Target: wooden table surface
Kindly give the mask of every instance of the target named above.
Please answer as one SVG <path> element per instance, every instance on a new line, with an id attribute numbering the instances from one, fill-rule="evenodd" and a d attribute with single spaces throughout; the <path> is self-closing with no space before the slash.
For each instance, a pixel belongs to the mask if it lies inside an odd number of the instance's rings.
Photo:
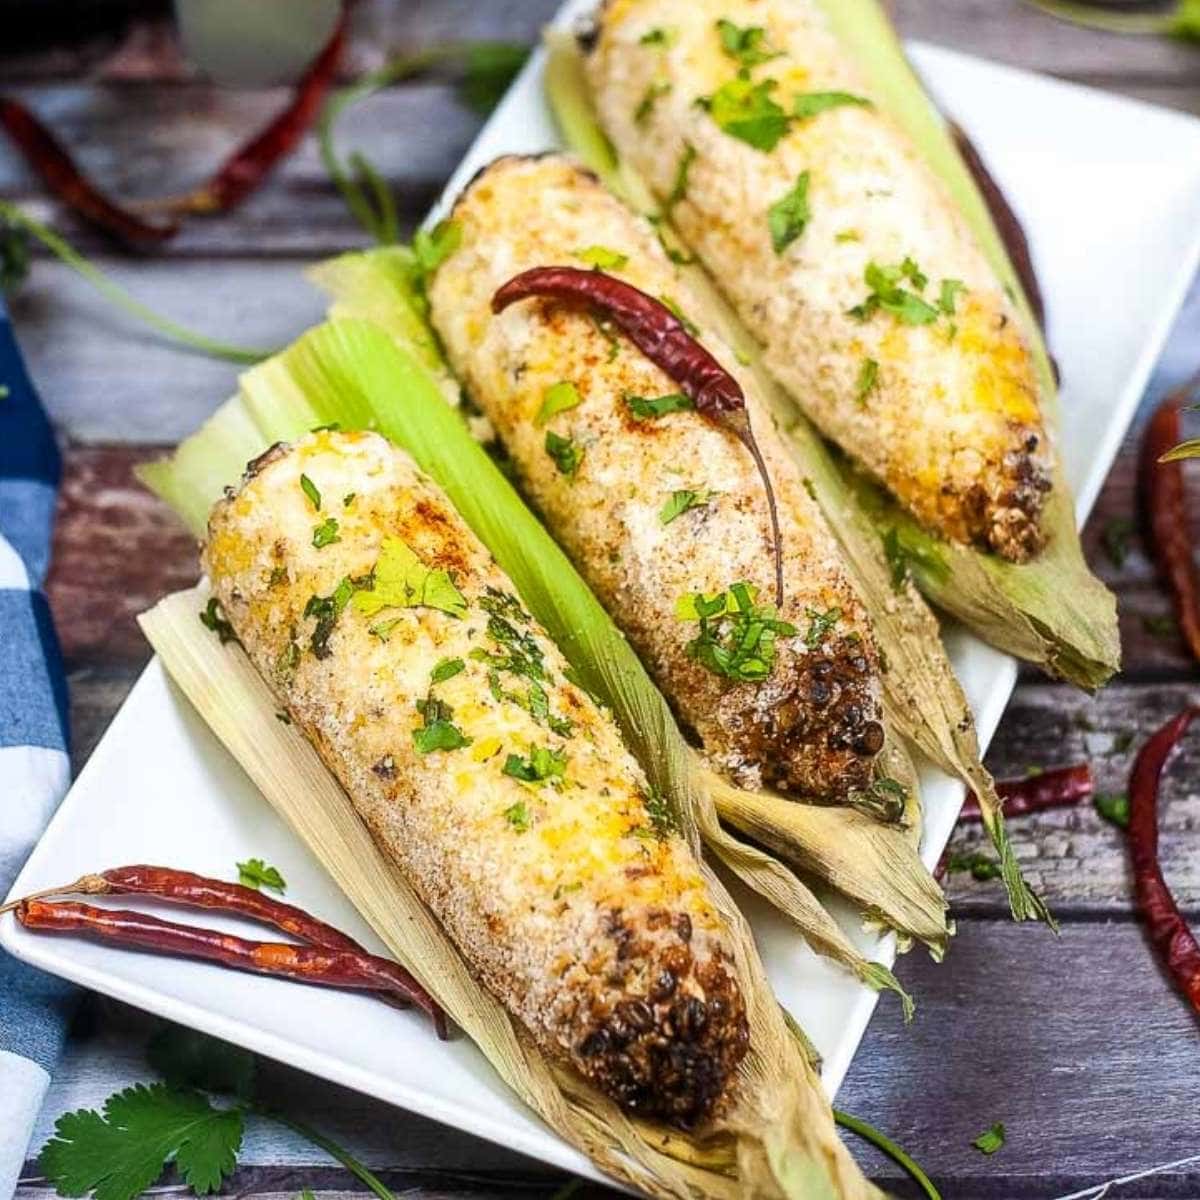
<path id="1" fill-rule="evenodd" d="M 941 967 L 914 952 L 898 970 L 921 1004 L 916 1025 L 902 1028 L 896 1004 L 882 1003 L 839 1096 L 839 1104 L 891 1133 L 928 1167 L 948 1198 L 1055 1197 L 1115 1175 L 1200 1153 L 1200 1041 L 1196 1022 L 1154 964 L 1131 910 L 1123 840 L 1088 808 L 1012 822 L 1016 852 L 1063 922 L 1061 936 L 1009 923 L 999 886 L 955 875 L 949 883 L 959 934 Z M 233 367 L 171 350 L 115 315 L 62 266 L 41 259 L 12 307 L 33 375 L 63 437 L 66 468 L 49 590 L 69 666 L 75 765 L 83 764 L 149 655 L 133 615 L 197 574 L 194 548 L 164 507 L 133 483 L 130 465 L 192 430 L 233 388 Z M 20 34 L 0 38 L 0 85 L 34 105 L 111 190 L 130 197 L 183 191 L 280 101 L 282 93 L 218 91 L 194 77 L 172 52 L 164 17 L 153 6 L 114 34 L 88 5 L 67 21 L 58 5 L 53 29 L 26 8 Z M 321 299 L 299 280 L 306 262 L 363 241 L 326 178 L 311 138 L 259 195 L 232 218 L 195 223 L 163 252 L 140 260 L 122 257 L 66 219 L 59 225 L 148 303 L 196 327 L 245 343 L 271 345 L 287 339 L 320 317 Z M 1115 465 L 1084 538 L 1092 563 L 1119 594 L 1127 669 L 1095 699 L 1024 673 L 988 760 L 999 776 L 1089 758 L 1105 791 L 1123 790 L 1133 745 L 1183 704 L 1200 700 L 1197 672 L 1176 638 L 1151 635 L 1143 622 L 1170 609 L 1137 537 L 1120 568 L 1100 548 L 1103 529 L 1134 514 L 1135 427 Z M 896 0 L 903 33 L 1200 114 L 1200 49 L 1155 39 L 1121 39 L 1066 27 L 1012 0 Z M 530 1161 L 279 1066 L 267 1067 L 272 1089 L 297 1113 L 346 1141 L 406 1197 L 549 1196 L 563 1181 Z M 441 83 L 422 82 L 393 89 L 347 117 L 346 141 L 364 146 L 387 177 L 409 222 L 420 217 L 480 125 Z M 441 38 L 490 36 L 531 42 L 556 0 L 367 0 L 356 8 L 348 74 L 379 64 L 390 53 Z M 142 1055 L 147 1019 L 95 998 L 86 1004 L 38 1136 L 66 1109 L 98 1102 L 115 1087 L 146 1075 Z M 256 1124 L 229 1194 L 351 1193 L 359 1185 L 313 1149 Z M 1195 746 L 1174 772 L 1161 819 L 1164 868 L 1189 916 L 1200 918 L 1200 796 L 1194 786 L 1200 751 Z M 1178 337 L 1151 390 L 1155 396 L 1200 365 L 1200 298 L 1194 292 L 1190 325 L 1195 342 Z M 1120 1198 L 1200 1197 L 1200 1162 L 1120 1190 Z M 0 150 L 0 194 L 52 216 L 36 183 L 6 150 Z M 998 1119 L 1007 1124 L 1008 1144 L 991 1159 L 971 1149 L 971 1139 Z M 864 1162 L 897 1195 L 914 1194 L 891 1165 L 863 1151 Z M 18 1194 L 24 1200 L 48 1194 L 31 1161 Z"/>

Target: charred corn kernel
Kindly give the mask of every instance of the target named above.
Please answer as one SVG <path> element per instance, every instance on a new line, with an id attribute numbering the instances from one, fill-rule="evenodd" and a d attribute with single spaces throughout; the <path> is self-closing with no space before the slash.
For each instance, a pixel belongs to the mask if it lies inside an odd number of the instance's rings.
<path id="1" fill-rule="evenodd" d="M 586 309 L 537 300 L 520 302 L 493 317 L 489 305 L 494 290 L 517 272 L 538 265 L 578 263 L 581 249 L 604 248 L 609 272 L 689 313 L 689 295 L 648 226 L 566 158 L 550 156 L 533 159 L 504 158 L 481 173 L 459 200 L 453 215 L 464 231 L 459 248 L 441 265 L 429 289 L 431 315 L 457 373 L 498 432 L 535 503 L 687 724 L 698 733 L 708 754 L 730 775 L 749 786 L 765 783 L 818 798 L 837 799 L 869 783 L 873 758 L 882 745 L 876 655 L 864 612 L 822 515 L 778 438 L 767 411 L 745 377 L 751 421 L 780 501 L 786 600 L 779 617 L 793 633 L 775 632 L 769 671 L 734 668 L 722 673 L 703 654 L 701 630 L 690 597 L 726 593 L 742 582 L 761 605 L 774 597 L 774 561 L 764 490 L 750 455 L 734 437 L 694 411 L 681 410 L 678 384 Z M 731 351 L 706 330 L 702 341 L 736 375 L 744 376 Z M 719 625 L 727 644 L 735 637 L 732 618 Z"/>
<path id="2" fill-rule="evenodd" d="M 585 64 L 602 123 L 620 154 L 670 203 L 671 217 L 764 348 L 764 361 L 824 432 L 879 480 L 928 527 L 952 539 L 980 543 L 1017 562 L 1038 551 L 1044 540 L 1039 518 L 1050 482 L 1050 457 L 1034 362 L 1015 310 L 948 195 L 904 132 L 873 104 L 869 86 L 832 32 L 816 0 L 616 0 L 601 9 L 598 33 Z M 663 79 L 672 86 L 645 112 L 641 99 Z M 645 37 L 655 29 L 670 29 L 670 38 Z M 680 187 L 680 165 L 687 156 L 686 178 Z"/>
<path id="3" fill-rule="evenodd" d="M 729 939 L 691 852 L 669 821 L 608 715 L 566 678 L 567 661 L 519 603 L 510 583 L 438 489 L 401 452 L 377 435 L 321 432 L 272 450 L 251 465 L 237 494 L 216 504 L 202 560 L 225 612 L 254 663 L 340 782 L 377 840 L 404 872 L 486 986 L 519 1018 L 544 1050 L 568 1062 L 629 1109 L 689 1124 L 721 1102 L 748 1040 L 744 1006 L 733 972 Z M 338 497 L 355 491 L 355 506 L 338 509 L 338 540 L 314 547 L 311 529 L 322 519 L 312 495 Z"/>

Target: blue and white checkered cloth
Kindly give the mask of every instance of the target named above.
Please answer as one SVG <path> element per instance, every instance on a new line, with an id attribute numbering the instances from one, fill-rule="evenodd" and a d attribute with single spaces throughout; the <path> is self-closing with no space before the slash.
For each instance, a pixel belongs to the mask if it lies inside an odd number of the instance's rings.
<path id="1" fill-rule="evenodd" d="M 69 784 L 67 697 L 59 649 L 46 599 L 40 589 L 47 568 L 60 463 L 53 432 L 25 370 L 7 315 L 0 301 L 0 897 L 4 897 Z M 61 1053 L 72 993 L 64 983 L 25 967 L 0 952 L 0 1199 L 12 1195 L 53 1067 Z"/>

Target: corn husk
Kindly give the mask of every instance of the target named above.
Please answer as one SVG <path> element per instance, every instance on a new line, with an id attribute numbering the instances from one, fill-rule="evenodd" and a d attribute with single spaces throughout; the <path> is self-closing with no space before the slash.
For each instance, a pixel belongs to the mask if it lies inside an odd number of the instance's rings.
<path id="1" fill-rule="evenodd" d="M 459 1028 L 474 1041 L 503 1080 L 551 1128 L 607 1174 L 649 1196 L 730 1200 L 743 1196 L 871 1200 L 881 1195 L 862 1177 L 837 1137 L 830 1109 L 800 1041 L 793 1036 L 767 984 L 748 927 L 718 880 L 706 869 L 708 885 L 734 936 L 740 982 L 748 1002 L 752 1047 L 741 1068 L 731 1108 L 699 1137 L 688 1137 L 633 1120 L 583 1080 L 544 1058 L 504 1008 L 484 989 L 397 868 L 376 845 L 348 799 L 300 732 L 277 721 L 275 699 L 236 642 L 223 646 L 196 619 L 210 595 L 206 585 L 167 597 L 141 618 L 141 626 L 176 684 L 271 804 L 283 816 L 396 957 L 433 994 Z"/>
<path id="2" fill-rule="evenodd" d="M 878 530 L 860 494 L 795 403 L 763 368 L 756 344 L 700 266 L 680 267 L 699 303 L 697 314 L 735 348 L 773 412 L 803 477 L 807 479 L 839 542 L 872 621 L 875 638 L 887 666 L 883 676 L 888 727 L 899 731 L 935 764 L 962 781 L 979 796 L 987 828 L 999 856 L 1013 918 L 1053 921 L 1043 902 L 1024 881 L 1007 836 L 993 780 L 982 764 L 972 713 L 944 650 L 937 622 L 910 581 L 895 589 Z M 897 831 L 871 829 L 850 813 L 790 813 L 781 797 L 739 792 L 708 777 L 722 818 L 765 843 L 793 864 L 827 882 L 893 928 L 915 936 L 940 954 L 945 945 L 945 913 L 941 913 L 942 936 L 933 940 L 932 897 L 941 891 L 908 849 L 895 844 Z M 637 210 L 652 212 L 656 201 L 646 183 L 625 163 L 618 161 L 608 143 L 582 133 L 589 118 L 597 127 L 577 46 L 569 35 L 551 29 L 546 36 L 548 55 L 546 82 L 549 103 L 569 144 L 615 193 Z M 861 863 L 855 881 L 839 860 Z"/>

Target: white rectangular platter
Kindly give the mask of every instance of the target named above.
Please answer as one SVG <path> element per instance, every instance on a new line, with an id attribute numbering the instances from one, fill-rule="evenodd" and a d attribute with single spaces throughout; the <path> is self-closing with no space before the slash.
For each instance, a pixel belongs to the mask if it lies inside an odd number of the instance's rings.
<path id="1" fill-rule="evenodd" d="M 1200 121 L 924 45 L 913 45 L 911 57 L 941 104 L 973 137 L 1028 227 L 1051 313 L 1051 341 L 1063 371 L 1063 452 L 1082 520 L 1090 509 L 1136 407 L 1200 255 Z M 469 1041 L 434 1042 L 424 1021 L 361 998 L 104 948 L 81 941 L 30 936 L 10 919 L 0 922 L 0 943 L 21 959 L 84 985 L 568 1170 L 597 1177 L 584 1159 L 548 1131 L 511 1096 Z M 16 883 L 13 895 L 64 882 L 88 870 L 130 862 L 157 862 L 229 878 L 235 861 L 255 854 L 278 866 L 289 881 L 288 897 L 376 948 L 380 943 L 169 682 L 156 660 L 139 680 Z M 878 998 L 812 955 L 779 917 L 750 901 L 746 902 L 774 987 L 824 1055 L 825 1085 L 836 1092 Z M 541 94 L 542 56 L 537 54 L 516 82 L 449 183 L 443 205 L 480 167 L 501 153 L 542 151 L 557 143 Z M 1008 699 L 1017 673 L 1014 662 L 952 628 L 948 644 L 986 745 Z M 935 771 L 923 773 L 927 825 L 922 855 L 930 866 L 938 859 L 958 815 L 962 788 Z M 891 961 L 891 941 L 862 935 L 848 910 L 837 912 L 871 957 Z M 591 3 L 571 0 L 558 19 L 567 23 Z"/>

